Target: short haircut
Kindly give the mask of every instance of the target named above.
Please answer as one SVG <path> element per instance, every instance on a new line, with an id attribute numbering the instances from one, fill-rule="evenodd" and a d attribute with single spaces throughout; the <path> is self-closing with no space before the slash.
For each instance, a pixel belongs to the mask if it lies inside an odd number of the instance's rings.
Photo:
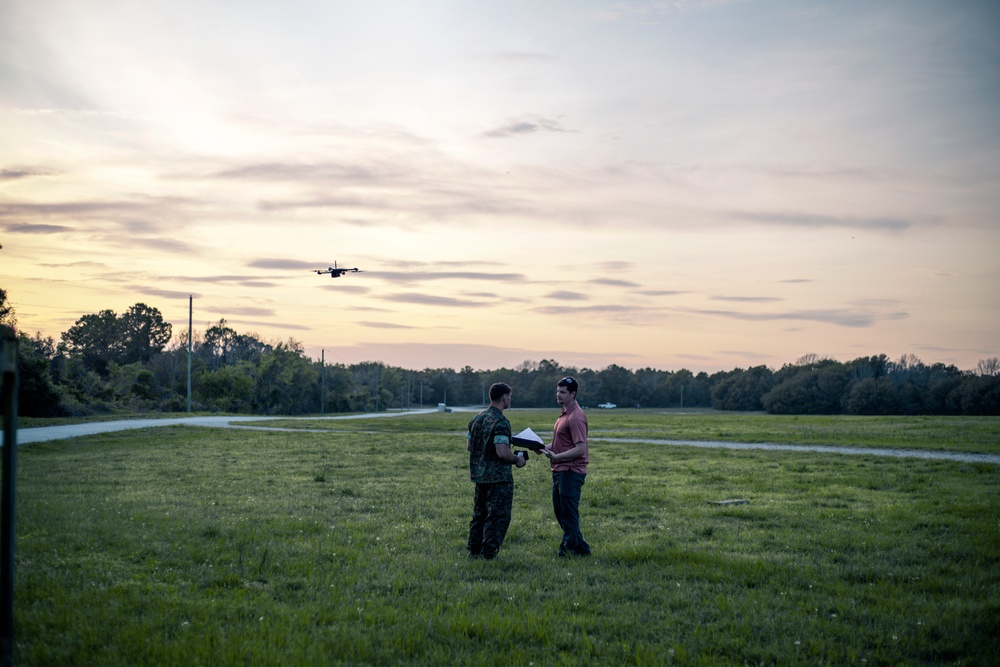
<path id="1" fill-rule="evenodd" d="M 560 380 L 556 385 L 566 387 L 569 392 L 573 394 L 577 394 L 579 389 L 579 384 L 573 377 L 567 376 Z"/>
<path id="2" fill-rule="evenodd" d="M 512 388 L 504 382 L 497 382 L 490 387 L 489 394 L 491 401 L 498 401 L 504 396 L 512 393 Z"/>

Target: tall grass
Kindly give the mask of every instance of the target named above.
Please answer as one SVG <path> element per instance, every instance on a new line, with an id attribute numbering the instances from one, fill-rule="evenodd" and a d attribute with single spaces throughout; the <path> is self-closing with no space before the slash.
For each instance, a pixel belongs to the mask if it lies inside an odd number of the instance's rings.
<path id="1" fill-rule="evenodd" d="M 583 530 L 595 553 L 590 559 L 555 559 L 560 532 L 551 514 L 548 466 L 534 458 L 516 476 L 514 519 L 501 556 L 492 562 L 468 561 L 464 547 L 472 494 L 462 433 L 470 414 L 316 425 L 350 432 L 273 432 L 170 427 L 23 447 L 18 461 L 16 664 L 197 665 L 417 664 L 554 665 L 603 664 L 989 664 L 1000 651 L 1000 470 L 997 466 L 855 456 L 726 451 L 595 443 L 581 508 Z M 642 427 L 668 437 L 675 417 L 643 415 Z M 744 498 L 750 504 L 722 506 L 709 501 Z M 864 446 L 863 433 L 848 420 L 843 425 Z"/>

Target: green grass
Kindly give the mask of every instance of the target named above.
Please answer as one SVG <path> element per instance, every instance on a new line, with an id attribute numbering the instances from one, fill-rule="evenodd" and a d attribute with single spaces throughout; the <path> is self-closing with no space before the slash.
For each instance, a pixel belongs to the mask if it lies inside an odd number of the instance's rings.
<path id="1" fill-rule="evenodd" d="M 665 664 L 989 664 L 1000 650 L 1000 466 L 871 457 L 595 443 L 581 507 L 583 530 L 595 553 L 591 559 L 555 560 L 559 531 L 550 511 L 548 466 L 534 458 L 516 476 L 514 519 L 500 558 L 491 562 L 466 560 L 464 546 L 472 499 L 462 432 L 471 414 L 454 413 L 316 424 L 349 432 L 277 432 L 169 427 L 24 446 L 19 455 L 14 662 L 19 665 L 472 664 L 496 665 Z M 593 410 L 590 427 L 619 435 L 690 438 L 674 434 L 685 415 Z M 879 420 L 799 418 L 801 430 L 831 442 L 883 447 L 897 427 L 879 428 Z M 947 433 L 950 450 L 991 451 L 1000 421 L 935 418 L 917 431 Z M 751 415 L 715 422 L 737 440 L 779 431 Z M 513 411 L 514 427 L 551 428 L 554 411 Z M 709 501 L 748 498 L 749 505 L 717 506 Z"/>
<path id="2" fill-rule="evenodd" d="M 629 438 L 823 445 L 879 447 L 977 453 L 1000 454 L 1000 419 L 993 417 L 949 417 L 927 416 L 904 417 L 804 416 L 790 416 L 710 411 L 685 412 L 677 411 L 616 409 L 586 411 L 592 437 Z M 375 427 L 381 432 L 424 432 L 463 431 L 473 415 L 468 413 L 434 413 L 414 420 L 412 415 L 404 418 L 372 420 L 311 419 L 307 420 L 281 419 L 267 425 L 306 430 L 366 431 Z M 555 413 L 551 410 L 515 409 L 509 412 L 516 431 L 528 425 L 541 435 L 551 433 Z"/>

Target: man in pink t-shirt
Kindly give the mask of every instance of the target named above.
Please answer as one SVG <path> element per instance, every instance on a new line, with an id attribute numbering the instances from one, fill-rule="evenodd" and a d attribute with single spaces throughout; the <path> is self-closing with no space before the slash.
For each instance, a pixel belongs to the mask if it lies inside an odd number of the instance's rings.
<path id="1" fill-rule="evenodd" d="M 549 459 L 553 477 L 552 498 L 555 515 L 563 531 L 563 537 L 558 553 L 560 557 L 572 555 L 588 556 L 592 551 L 582 535 L 579 525 L 579 503 L 587 472 L 588 456 L 588 424 L 586 416 L 577 401 L 579 385 L 573 377 L 565 377 L 557 383 L 556 400 L 562 407 L 562 412 L 555 424 L 552 443 L 541 451 Z"/>

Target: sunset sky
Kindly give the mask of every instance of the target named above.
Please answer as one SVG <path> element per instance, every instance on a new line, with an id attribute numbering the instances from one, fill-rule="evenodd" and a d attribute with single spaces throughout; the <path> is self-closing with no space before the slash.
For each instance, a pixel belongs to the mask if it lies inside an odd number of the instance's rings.
<path id="1" fill-rule="evenodd" d="M 842 360 L 882 353 L 971 368 L 1000 351 L 1000 3 L 994 1 L 546 0 L 495 2 L 397 0 L 3 0 L 0 13 L 0 280 L 25 331 L 58 337 L 83 315 L 143 303 L 159 308 L 178 336 L 187 326 L 189 295 L 193 295 L 196 333 L 224 317 L 234 329 L 273 341 L 293 338 L 329 363 L 379 361 L 408 368 L 494 368 L 547 359 L 569 366 L 714 370 L 782 365 L 810 353 Z M 334 280 L 311 272 L 334 263 L 365 270 Z"/>

